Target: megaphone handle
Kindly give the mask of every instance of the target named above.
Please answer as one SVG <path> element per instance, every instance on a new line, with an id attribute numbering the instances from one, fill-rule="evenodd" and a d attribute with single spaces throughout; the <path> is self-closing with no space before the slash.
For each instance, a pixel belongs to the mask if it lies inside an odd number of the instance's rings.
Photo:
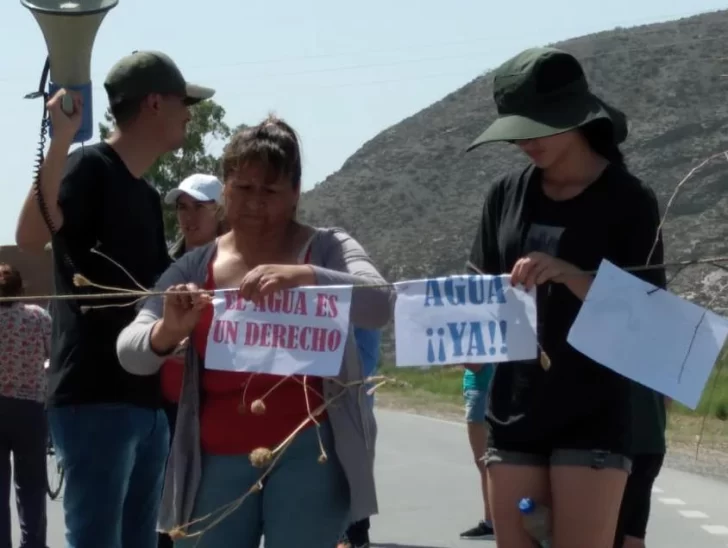
<path id="1" fill-rule="evenodd" d="M 70 116 L 74 114 L 74 105 L 72 96 L 66 92 L 61 99 L 61 109 L 66 115 Z"/>

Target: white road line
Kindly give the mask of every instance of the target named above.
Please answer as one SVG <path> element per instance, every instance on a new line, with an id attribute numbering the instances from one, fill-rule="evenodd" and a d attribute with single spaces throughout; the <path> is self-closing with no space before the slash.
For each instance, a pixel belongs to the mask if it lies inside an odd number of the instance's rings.
<path id="1" fill-rule="evenodd" d="M 657 500 L 666 505 L 677 506 L 681 506 L 686 504 L 684 501 L 678 498 L 666 498 L 662 497 Z"/>
<path id="2" fill-rule="evenodd" d="M 702 525 L 701 527 L 707 532 L 714 535 L 728 535 L 728 527 L 721 525 Z"/>
<path id="3" fill-rule="evenodd" d="M 706 519 L 710 516 L 701 511 L 695 510 L 679 510 L 679 513 L 684 517 L 690 519 Z"/>
<path id="4" fill-rule="evenodd" d="M 659 494 L 659 493 L 663 493 L 663 490 L 660 488 L 656 486 L 653 486 L 652 489 L 652 493 Z"/>

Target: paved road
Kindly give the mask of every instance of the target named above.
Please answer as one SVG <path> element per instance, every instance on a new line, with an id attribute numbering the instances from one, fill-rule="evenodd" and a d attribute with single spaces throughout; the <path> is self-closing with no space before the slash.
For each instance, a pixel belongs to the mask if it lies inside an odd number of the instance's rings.
<path id="1" fill-rule="evenodd" d="M 377 454 L 377 476 L 381 515 L 372 518 L 372 538 L 376 546 L 383 548 L 451 548 L 495 547 L 495 541 L 462 541 L 457 538 L 458 533 L 472 525 L 479 518 L 480 506 L 476 474 L 471 458 L 463 425 L 419 416 L 377 410 L 380 434 Z M 728 544 L 728 484 L 665 468 L 656 483 L 648 541 L 650 545 L 662 548 L 726 548 Z"/>
<path id="2" fill-rule="evenodd" d="M 377 474 L 381 515 L 372 518 L 372 539 L 378 548 L 454 548 L 480 546 L 484 548 L 494 547 L 496 543 L 488 541 L 460 541 L 457 534 L 478 520 L 480 506 L 476 475 L 470 456 L 463 425 L 414 415 L 377 410 L 380 433 L 377 460 Z M 649 545 L 664 548 L 684 548 L 688 546 L 706 548 L 728 548 L 728 483 L 665 468 L 657 482 L 653 500 L 653 510 L 648 535 Z M 63 517 L 59 502 L 50 502 L 49 507 L 49 548 L 63 548 Z M 16 530 L 14 543 L 18 543 Z"/>

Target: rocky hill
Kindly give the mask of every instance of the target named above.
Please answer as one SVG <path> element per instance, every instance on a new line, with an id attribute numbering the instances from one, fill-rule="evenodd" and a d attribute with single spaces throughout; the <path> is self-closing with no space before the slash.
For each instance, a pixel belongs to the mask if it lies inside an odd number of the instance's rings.
<path id="1" fill-rule="evenodd" d="M 346 161 L 342 168 L 303 196 L 302 213 L 306 220 L 345 227 L 366 247 L 387 279 L 392 281 L 461 271 L 472 240 L 485 188 L 500 174 L 524 163 L 524 159 L 513 147 L 503 144 L 485 146 L 465 155 L 464 150 L 495 116 L 490 73 L 486 73 L 438 102 L 378 134 Z M 728 11 L 721 11 L 665 23 L 608 31 L 553 44 L 574 53 L 582 62 L 594 90 L 629 114 L 632 131 L 624 149 L 631 170 L 655 188 L 664 209 L 678 182 L 706 157 L 728 150 L 728 44 L 724 38 L 728 23 Z M 728 254 L 728 157 L 710 162 L 684 185 L 671 207 L 664 230 L 669 261 Z M 710 306 L 720 309 L 728 304 L 728 293 L 719 290 L 728 280 L 715 267 L 691 267 L 682 271 L 671 286 L 672 290 L 706 304 L 717 296 Z"/>

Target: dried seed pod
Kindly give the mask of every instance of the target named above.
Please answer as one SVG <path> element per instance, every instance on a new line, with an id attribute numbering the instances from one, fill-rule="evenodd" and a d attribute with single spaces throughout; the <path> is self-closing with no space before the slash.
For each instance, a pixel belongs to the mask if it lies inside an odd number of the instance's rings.
<path id="1" fill-rule="evenodd" d="M 91 285 L 90 281 L 84 276 L 80 274 L 74 274 L 73 277 L 73 284 L 78 287 L 89 286 Z"/>
<path id="2" fill-rule="evenodd" d="M 547 371 L 550 369 L 551 365 L 551 361 L 548 355 L 543 351 L 541 351 L 540 354 L 540 362 L 543 369 Z"/>
<path id="3" fill-rule="evenodd" d="M 182 529 L 180 526 L 174 528 L 168 532 L 168 536 L 174 541 L 179 540 L 186 537 L 186 534 Z"/>
<path id="4" fill-rule="evenodd" d="M 250 455 L 249 458 L 252 465 L 257 468 L 264 468 L 270 465 L 273 459 L 273 452 L 267 448 L 261 447 L 253 450 Z"/>
<path id="5" fill-rule="evenodd" d="M 260 399 L 257 399 L 252 402 L 251 407 L 251 412 L 255 415 L 263 415 L 266 411 L 266 407 L 264 401 Z"/>

